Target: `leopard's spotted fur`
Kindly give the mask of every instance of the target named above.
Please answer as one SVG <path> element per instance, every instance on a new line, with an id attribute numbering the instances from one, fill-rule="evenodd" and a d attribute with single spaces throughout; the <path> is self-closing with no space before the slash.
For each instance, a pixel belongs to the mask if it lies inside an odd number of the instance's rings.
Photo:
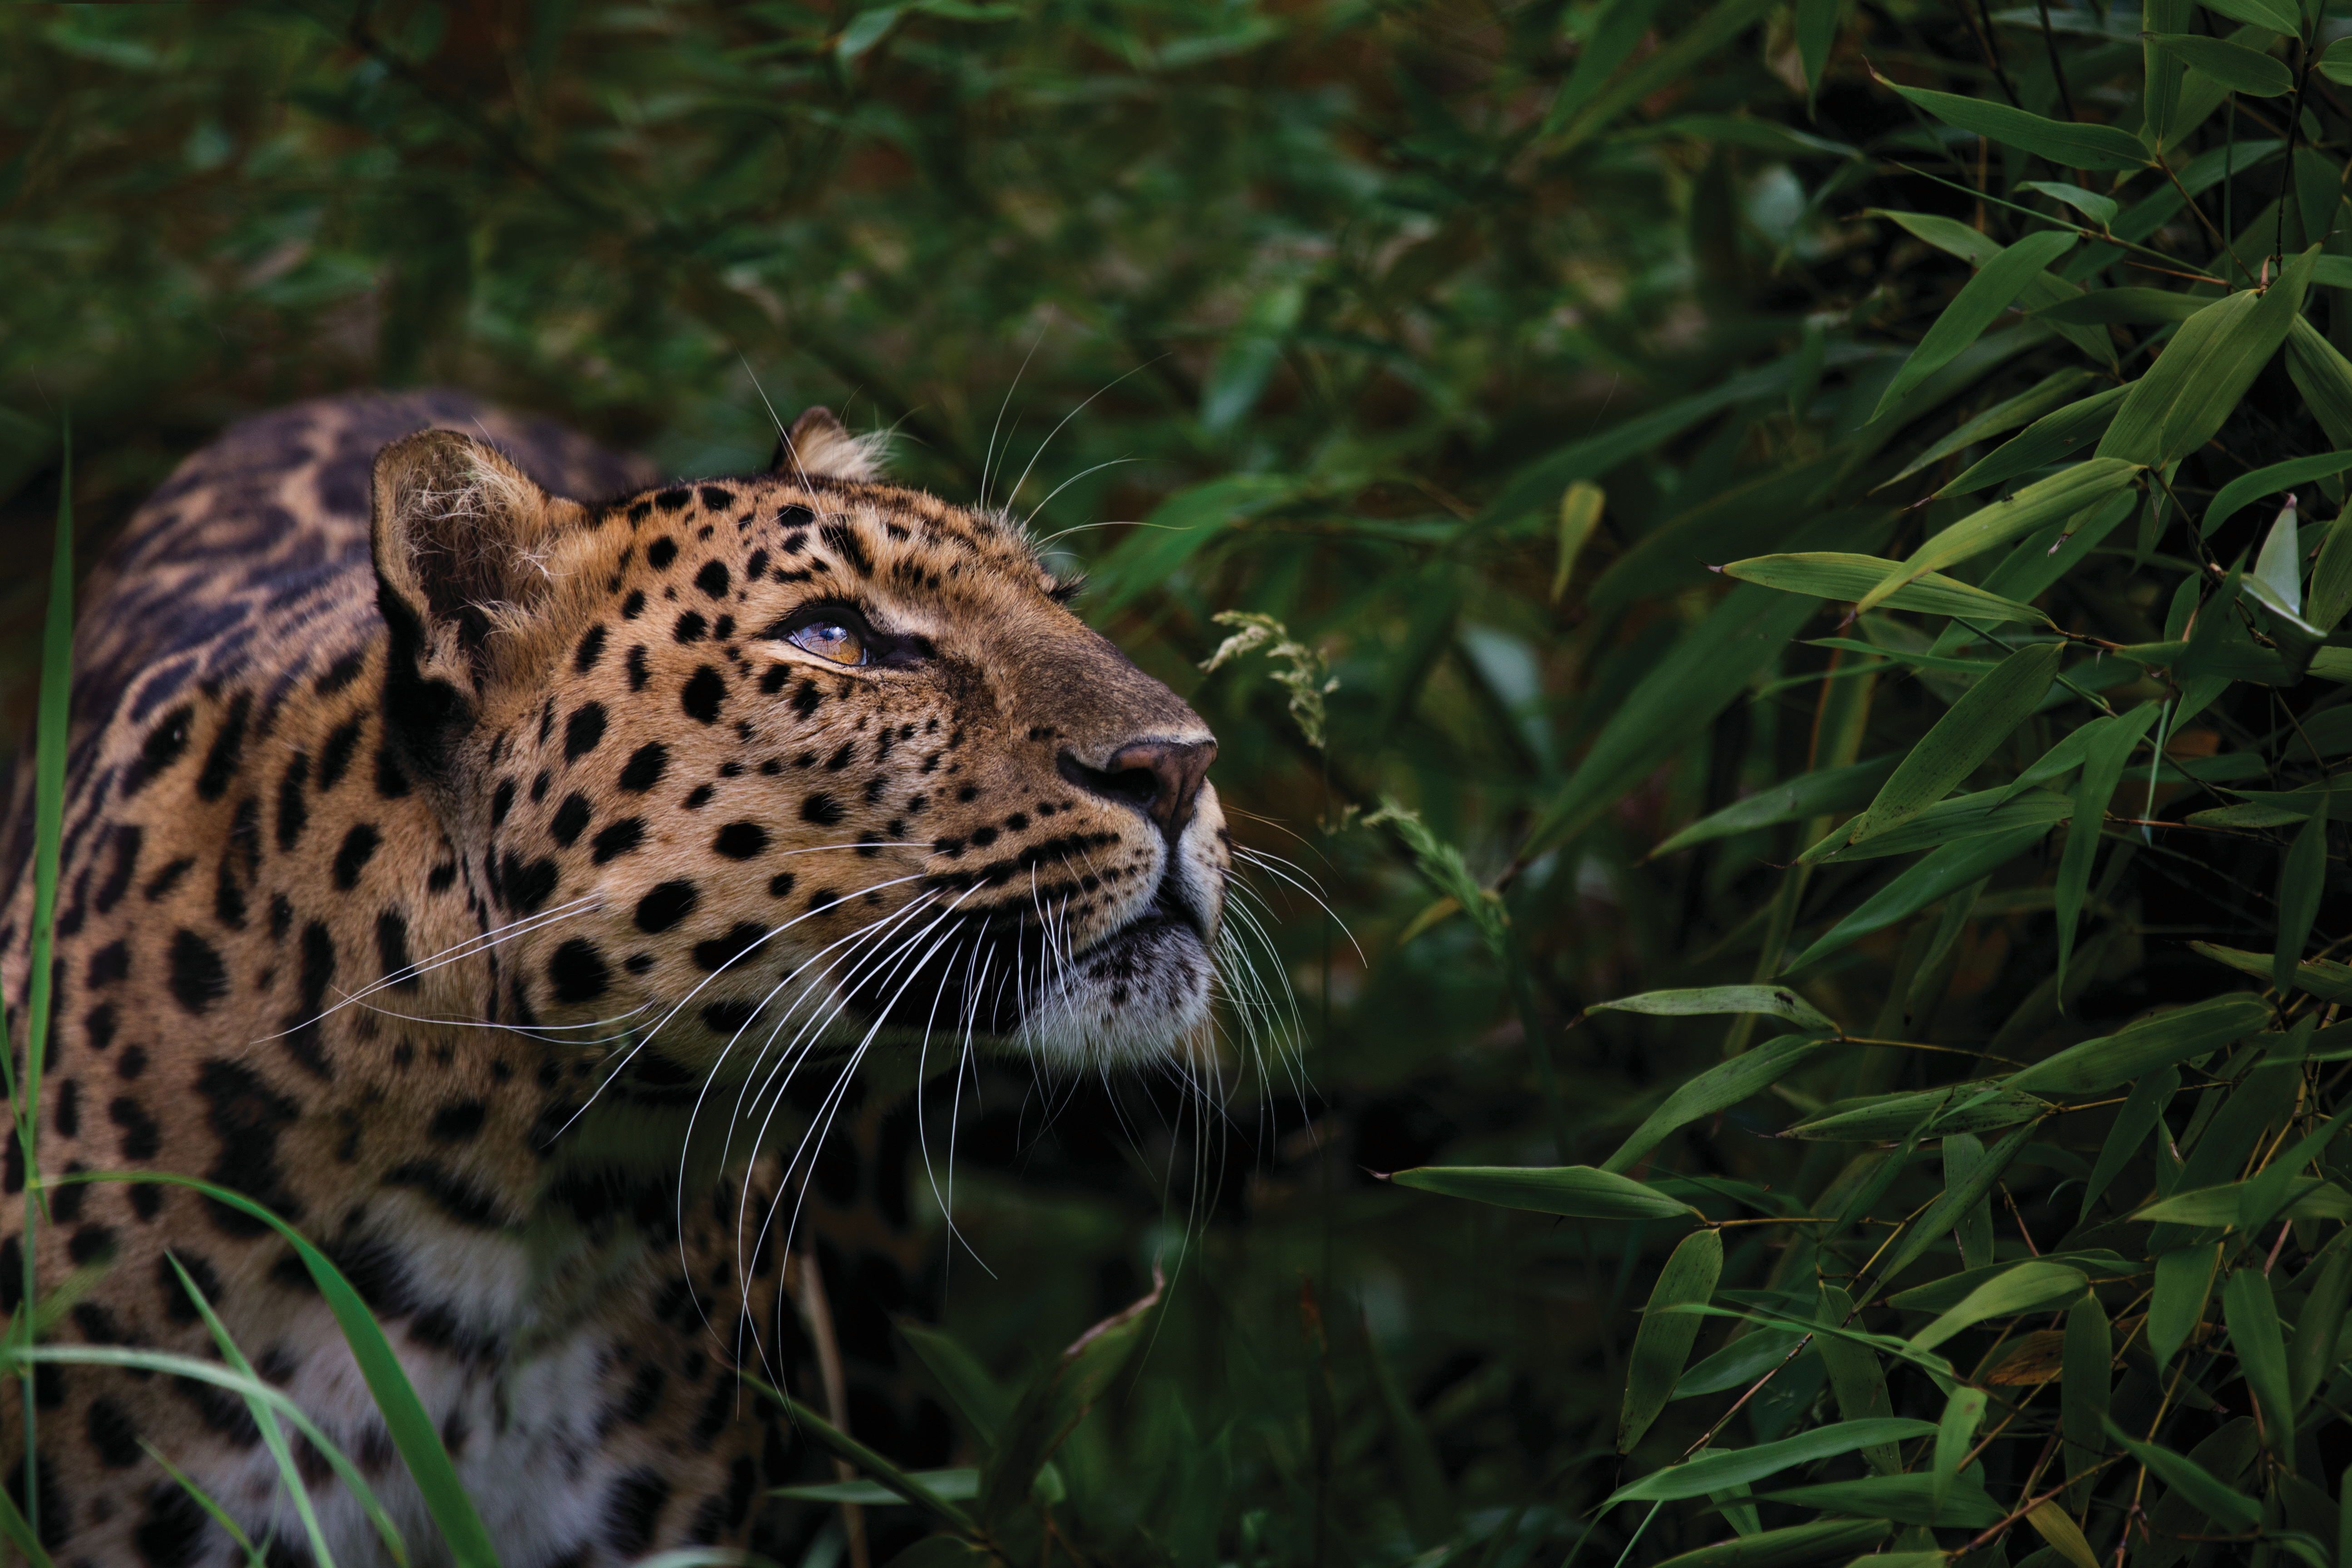
<path id="1" fill-rule="evenodd" d="M 1162 1052 L 1202 1020 L 1229 848 L 1204 766 L 1214 747 L 1199 718 L 1067 612 L 1028 544 L 1003 521 L 873 479 L 866 453 L 826 416 L 803 418 L 778 472 L 669 486 L 560 430 L 444 395 L 319 402 L 247 422 L 188 461 L 136 517 L 83 598 L 40 1155 L 44 1175 L 138 1167 L 202 1175 L 262 1201 L 322 1243 L 373 1300 L 511 1568 L 621 1562 L 679 1543 L 740 1539 L 779 1441 L 740 1390 L 737 1365 L 803 1377 L 803 1341 L 782 1287 L 809 1121 L 825 1121 L 862 1043 L 941 1066 L 975 1036 L 1074 1064 Z M 39 1276 L 71 1297 L 57 1341 L 212 1353 L 169 1258 L 201 1284 L 249 1357 L 363 1467 L 427 1562 L 439 1545 L 320 1300 L 275 1235 L 228 1207 L 163 1184 L 51 1186 Z M 41 1528 L 63 1565 L 227 1563 L 233 1549 L 142 1447 L 152 1443 L 279 1552 L 303 1557 L 299 1523 L 239 1401 L 199 1383 L 68 1365 L 37 1383 Z M 29 786 L 20 775 L 8 850 L 5 984 L 20 1054 L 31 908 Z M 349 1493 L 308 1455 L 311 1489 L 341 1562 L 383 1558 Z M 862 616 L 871 662 L 845 667 L 796 643 L 809 616 Z M 18 1306 L 20 1198 L 0 1207 L 0 1310 Z M 0 1408 L 0 1460 L 21 1489 L 21 1422 Z M 26 1173 L 12 1140 L 5 1188 L 20 1195 Z"/>

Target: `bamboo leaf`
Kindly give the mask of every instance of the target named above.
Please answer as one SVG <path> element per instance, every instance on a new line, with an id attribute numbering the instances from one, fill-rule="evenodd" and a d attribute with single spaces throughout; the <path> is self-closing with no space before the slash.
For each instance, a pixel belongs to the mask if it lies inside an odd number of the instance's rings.
<path id="1" fill-rule="evenodd" d="M 2121 209 L 2113 197 L 2101 195 L 2067 182 L 2029 180 L 2019 182 L 2016 188 L 2050 195 L 2082 213 L 2094 223 L 2104 226 L 2111 223 Z"/>
<path id="2" fill-rule="evenodd" d="M 2294 1411 L 2284 1338 L 2270 1283 L 2259 1267 L 2233 1269 L 2222 1289 L 2223 1310 L 2232 1349 L 2252 1394 L 2266 1445 L 2280 1458 L 2291 1463 L 2294 1431 Z"/>
<path id="3" fill-rule="evenodd" d="M 1661 1272 L 1636 1334 L 1630 1359 L 1617 1436 L 1619 1452 L 1630 1453 L 1671 1397 L 1704 1321 L 1696 1315 L 1670 1310 L 1685 1302 L 1706 1302 L 1713 1296 L 1724 1259 L 1720 1233 L 1704 1228 L 1684 1238 Z"/>
<path id="4" fill-rule="evenodd" d="M 1842 767 L 1823 769 L 1800 775 L 1754 794 L 1686 826 L 1653 848 L 1646 858 L 1654 859 L 1703 843 L 1781 823 L 1814 817 L 1867 803 L 1900 760 L 1890 754 Z"/>
<path id="5" fill-rule="evenodd" d="M 1991 1525 L 2002 1518 L 2003 1509 L 1984 1490 L 1980 1480 L 1975 1485 L 1963 1484 L 1938 1493 L 1935 1476 L 1895 1474 L 1790 1488 L 1764 1494 L 1759 1501 L 1781 1503 L 1832 1514 L 1886 1520 L 1898 1523 L 1977 1529 Z M 1883 1568 L 1881 1558 L 1864 1559 L 1876 1568 Z"/>
<path id="6" fill-rule="evenodd" d="M 1570 484 L 1561 496 L 1558 515 L 1558 560 L 1549 596 L 1554 604 L 1560 602 L 1571 579 L 1575 563 L 1602 517 L 1606 495 L 1600 486 L 1580 479 Z"/>
<path id="7" fill-rule="evenodd" d="M 2083 325 L 2144 324 L 2169 324 L 2188 320 L 2209 301 L 2197 296 L 2170 290 L 2137 287 L 2122 287 L 2093 291 L 2053 302 L 2032 312 L 2036 320 Z M 2116 388 L 2109 408 L 2119 403 L 2125 388 Z"/>
<path id="8" fill-rule="evenodd" d="M 2135 1212 L 2130 1217 L 2137 1222 L 2179 1225 L 2201 1228 L 2226 1227 L 2244 1228 L 2240 1220 L 2251 1199 L 2260 1199 L 2252 1183 L 2233 1183 L 2175 1193 Z M 2352 1194 L 2320 1178 L 2309 1177 L 2291 1181 L 2270 1209 L 2273 1215 L 2282 1212 L 2294 1217 L 2326 1218 L 2352 1217 Z"/>
<path id="9" fill-rule="evenodd" d="M 1786 1077 L 1816 1056 L 1839 1043 L 1814 1034 L 1781 1036 L 1711 1068 L 1675 1089 L 1599 1168 L 1604 1172 L 1622 1173 L 1631 1168 L 1672 1132 L 1696 1121 L 1742 1102 Z"/>
<path id="10" fill-rule="evenodd" d="M 2318 249 L 2315 247 L 2289 264 L 2282 277 L 2265 292 L 2239 291 L 2211 303 L 2179 326 L 2153 367 L 2135 383 L 2097 448 L 2095 459 L 2122 459 L 2154 468 L 2182 458 L 2210 440 L 2284 339 L 2299 310 Z"/>
<path id="11" fill-rule="evenodd" d="M 1992 1148 L 1960 1184 L 1948 1187 L 1940 1198 L 1910 1226 L 1883 1261 L 1875 1279 L 1881 1286 L 1897 1278 L 1956 1223 L 1958 1216 L 1984 1198 L 2039 1125 L 2032 1122 L 2015 1129 Z"/>
<path id="12" fill-rule="evenodd" d="M 2009 657 L 1965 693 L 1904 759 L 1853 829 L 1847 842 L 1858 844 L 1899 824 L 1942 798 L 1979 766 L 2038 706 L 2052 684 L 2062 658 L 2058 645 L 2047 644 L 2025 647 Z"/>
<path id="13" fill-rule="evenodd" d="M 1165 1283 L 1155 1275 L 1152 1290 L 1134 1303 L 1091 1327 L 1044 1368 L 1019 1395 L 983 1469 L 980 1495 L 982 1517 L 994 1529 L 1001 1529 L 1029 1500 L 1041 1471 L 1107 1390 L 1152 1324 Z"/>
<path id="14" fill-rule="evenodd" d="M 2258 98 L 2278 97 L 2294 90 L 2294 74 L 2282 62 L 2257 50 L 2220 38 L 2200 34 L 2148 33 L 2142 36 L 2150 46 L 2174 57 L 2190 68 L 2202 72 L 2230 90 Z"/>
<path id="15" fill-rule="evenodd" d="M 1768 985 L 1727 985 L 1651 992 L 1591 1005 L 1588 1012 L 1621 1012 L 1665 1016 L 1748 1014 L 1774 1016 L 1805 1029 L 1834 1035 L 1838 1026 L 1790 987 Z"/>
<path id="16" fill-rule="evenodd" d="M 2297 1319 L 2290 1367 L 2290 1396 L 2298 1415 L 2340 1364 L 2347 1302 L 2352 1302 L 2352 1229 L 2331 1237 L 2297 1281 L 2310 1280 L 2303 1309 Z"/>
<path id="17" fill-rule="evenodd" d="M 1848 1420 L 1885 1418 L 1892 1415 L 1892 1404 L 1883 1364 L 1875 1349 L 1837 1334 L 1822 1333 L 1815 1340 L 1842 1416 Z M 1819 1288 L 1817 1318 L 1822 1324 L 1840 1326 L 1852 1320 L 1855 1310 L 1852 1298 L 1843 1288 L 1824 1281 Z M 1901 1470 L 1899 1450 L 1892 1442 L 1868 1445 L 1860 1450 L 1865 1463 L 1878 1475 L 1892 1475 Z"/>
<path id="18" fill-rule="evenodd" d="M 2271 972 L 2272 984 L 2283 992 L 2294 983 L 2318 908 L 2326 871 L 2327 815 L 2323 810 L 2306 820 L 2283 858 L 2277 897 L 2277 943 Z"/>
<path id="19" fill-rule="evenodd" d="M 1831 1424 L 1748 1448 L 1714 1453 L 1659 1470 L 1618 1489 L 1602 1506 L 1612 1507 L 1626 1501 L 1668 1501 L 1705 1495 L 1708 1491 L 1752 1482 L 1789 1468 L 1853 1452 L 1868 1445 L 1900 1442 L 1935 1435 L 1937 1426 L 1923 1420 L 1889 1417 Z"/>
<path id="20" fill-rule="evenodd" d="M 1959 520 L 1924 542 L 1906 561 L 1857 604 L 1857 613 L 1874 608 L 1907 583 L 2084 510 L 2137 482 L 2140 467 L 2121 458 L 2102 455 L 2041 479 Z"/>
<path id="21" fill-rule="evenodd" d="M 1797 973 L 1859 939 L 1906 917 L 1954 890 L 1981 879 L 2041 841 L 2048 830 L 2045 824 L 1972 837 L 1932 851 L 1874 894 L 1784 966 L 1783 974 Z"/>
<path id="22" fill-rule="evenodd" d="M 2291 0 L 2199 0 L 2206 9 L 2229 19 L 2259 27 L 2273 34 L 2291 37 L 2299 33 L 2302 20 Z"/>
<path id="23" fill-rule="evenodd" d="M 2043 1502 L 2028 1512 L 2027 1521 L 2052 1548 L 2075 1568 L 2102 1568 L 2099 1559 L 2074 1521 L 2053 1500 Z"/>
<path id="24" fill-rule="evenodd" d="M 1902 1137 L 1916 1130 L 1927 1137 L 1995 1131 L 2047 1114 L 2053 1107 L 2035 1097 L 2004 1091 L 1997 1082 L 1963 1084 L 1872 1098 L 1858 1103 L 1843 1103 L 1787 1128 L 1781 1136 L 1810 1141 L 1877 1142 Z"/>
<path id="25" fill-rule="evenodd" d="M 2021 1263 L 1989 1280 L 1912 1336 L 1912 1344 L 1923 1350 L 1933 1350 L 1954 1335 L 1987 1319 L 2032 1310 L 2070 1301 L 2084 1292 L 2088 1279 L 2078 1268 L 2039 1260 Z"/>
<path id="26" fill-rule="evenodd" d="M 2084 1192 L 2079 1218 L 2086 1220 L 2095 1204 L 2155 1127 L 2158 1120 L 2179 1089 L 2179 1075 L 2177 1068 L 2138 1077 L 2104 1142 Z"/>
<path id="27" fill-rule="evenodd" d="M 1957 1484 L 1958 1468 L 1967 1454 L 1989 1401 L 1985 1390 L 1963 1384 L 1951 1390 L 1938 1426 L 1933 1451 L 1931 1483 L 1932 1495 L 1939 1506 Z"/>
<path id="28" fill-rule="evenodd" d="M 2236 1532 L 2252 1532 L 2261 1524 L 2261 1506 L 2190 1458 L 2153 1444 L 2137 1441 L 2108 1421 L 2105 1426 L 2108 1437 L 2210 1519 Z"/>
<path id="29" fill-rule="evenodd" d="M 1966 494 L 2008 481 L 2062 460 L 2103 436 L 2129 393 L 2129 386 L 2115 386 L 2039 416 L 2016 437 L 1975 463 L 1935 492 L 1939 496 Z"/>
<path id="30" fill-rule="evenodd" d="M 2333 446 L 2339 449 L 2352 447 L 2352 363 L 2306 319 L 2299 315 L 2290 326 L 2284 360 L 2291 378 Z"/>
<path id="31" fill-rule="evenodd" d="M 1884 392 L 1873 417 L 1882 416 L 1907 393 L 1975 341 L 2016 299 L 2030 280 L 2074 247 L 2076 236 L 2062 230 L 2041 230 L 2022 237 L 1987 261 L 1939 315 Z"/>
<path id="32" fill-rule="evenodd" d="M 2150 159 L 2137 139 L 2115 127 L 2053 121 L 2009 105 L 1905 86 L 1874 73 L 1877 80 L 1937 118 L 1960 129 L 2046 158 L 2064 167 L 2117 173 L 2145 167 Z"/>
<path id="33" fill-rule="evenodd" d="M 2082 773 L 2074 795 L 2072 822 L 2053 892 L 2057 942 L 2057 975 L 2062 994 L 2080 913 L 2101 836 L 2100 826 L 2128 758 L 2161 710 L 2158 703 L 2144 702 L 2130 712 L 2100 719 L 2074 733 L 2087 737 Z"/>
<path id="34" fill-rule="evenodd" d="M 2220 1243 L 2206 1246 L 2178 1248 L 2158 1255 L 2145 1328 L 2149 1350 L 2160 1371 L 2188 1341 L 2200 1321 L 2220 1258 Z"/>
<path id="35" fill-rule="evenodd" d="M 2232 479 L 2218 491 L 2205 510 L 2200 526 L 2200 534 L 2209 538 L 2246 505 L 2315 479 L 2330 477 L 2352 468 L 2352 451 L 2336 451 L 2313 455 L 2267 466 Z"/>
<path id="36" fill-rule="evenodd" d="M 2046 415 L 2074 403 L 2082 392 L 2096 384 L 2098 377 L 2091 371 L 2077 369 L 2059 373 L 1977 415 L 1950 434 L 1934 443 L 1890 479 L 1874 487 L 1874 494 L 1979 441 L 2035 422 Z"/>
<path id="37" fill-rule="evenodd" d="M 1832 1520 L 1764 1531 L 1760 1533 L 1706 1545 L 1664 1560 L 1655 1568 L 1787 1568 L 1844 1556 L 1875 1545 L 1892 1532 L 1893 1526 L 1885 1521 Z M 1920 1568 L 1915 1564 L 1898 1564 L 1891 1558 L 1872 1558 L 1873 1568 Z"/>
<path id="38" fill-rule="evenodd" d="M 1588 1166 L 1537 1168 L 1453 1166 L 1434 1166 L 1396 1172 L 1390 1179 L 1403 1186 L 1497 1205 L 1573 1217 L 1610 1220 L 1698 1217 L 1696 1209 L 1630 1177 Z"/>
<path id="39" fill-rule="evenodd" d="M 2272 1008 L 2258 994 L 2237 993 L 2141 1018 L 2114 1034 L 2081 1042 L 2011 1076 L 2005 1085 L 2011 1091 L 2095 1093 L 2109 1089 L 2142 1075 L 2206 1054 L 2242 1038 L 2270 1021 Z"/>
<path id="40" fill-rule="evenodd" d="M 1754 557 L 1721 567 L 1725 575 L 1778 589 L 1833 600 L 1858 601 L 1899 564 L 1875 556 L 1834 552 L 1809 552 Z M 1888 607 L 1926 614 L 1965 616 L 1995 622 L 2041 621 L 2047 625 L 2047 617 L 2037 610 L 1937 573 L 1911 581 L 1882 602 Z"/>
<path id="41" fill-rule="evenodd" d="M 2064 1472 L 2068 1477 L 2070 1505 L 2078 1509 L 2090 1491 L 2089 1474 L 2105 1453 L 2104 1430 L 2111 1401 L 2113 1345 L 2109 1321 L 2095 1294 L 2087 1294 L 2069 1309 L 2065 1324 L 2061 1386 L 2061 1427 L 2065 1440 Z"/>

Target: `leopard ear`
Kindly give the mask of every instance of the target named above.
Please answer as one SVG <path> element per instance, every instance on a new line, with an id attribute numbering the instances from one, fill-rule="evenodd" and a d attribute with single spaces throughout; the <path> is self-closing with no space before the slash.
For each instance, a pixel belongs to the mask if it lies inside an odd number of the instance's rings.
<path id="1" fill-rule="evenodd" d="M 379 453 L 373 468 L 372 539 L 379 605 L 392 639 L 387 669 L 387 701 L 394 726 L 407 732 L 413 749 L 430 754 L 499 671 L 501 635 L 534 623 L 552 595 L 553 583 L 542 563 L 553 537 L 582 511 L 576 503 L 551 496 L 494 448 L 459 432 L 436 429 L 415 433 L 388 445 Z"/>
<path id="2" fill-rule="evenodd" d="M 889 444 L 887 432 L 853 435 L 827 407 L 811 405 L 779 441 L 771 463 L 772 471 L 782 476 L 862 482 L 877 479 L 882 475 Z"/>

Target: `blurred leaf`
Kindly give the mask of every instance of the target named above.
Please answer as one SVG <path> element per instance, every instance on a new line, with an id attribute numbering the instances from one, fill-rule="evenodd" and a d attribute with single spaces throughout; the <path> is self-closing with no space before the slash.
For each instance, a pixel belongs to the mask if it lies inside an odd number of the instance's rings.
<path id="1" fill-rule="evenodd" d="M 1742 690 L 1756 671 L 1772 659 L 1817 605 L 1804 599 L 1745 584 L 1732 591 L 1648 670 L 1594 739 L 1569 779 L 1531 826 L 1520 855 L 1526 858 L 1577 834 L 1609 809 L 1619 796 Z"/>
<path id="2" fill-rule="evenodd" d="M 1307 295 L 1303 282 L 1289 279 L 1263 290 L 1252 300 L 1220 353 L 1202 390 L 1201 420 L 1203 428 L 1216 435 L 1229 432 L 1256 404 L 1281 353 L 1286 338 L 1297 327 Z"/>
<path id="3" fill-rule="evenodd" d="M 1559 603 L 1569 586 L 1576 562 L 1601 519 L 1606 495 L 1599 486 L 1580 479 L 1570 484 L 1562 493 L 1559 509 L 1559 531 L 1558 560 L 1549 597 L 1554 604 Z"/>
<path id="4" fill-rule="evenodd" d="M 1242 521 L 1291 500 L 1301 489 L 1298 481 L 1286 475 L 1234 474 L 1181 491 L 1162 501 L 1118 546 L 1096 563 L 1089 573 L 1091 606 L 1097 615 L 1108 616 L 1150 590 L 1160 586 L 1202 548 Z"/>
<path id="5" fill-rule="evenodd" d="M 972 1355 L 946 1332 L 925 1325 L 902 1320 L 894 1325 L 898 1337 L 905 1342 L 952 1410 L 966 1422 L 982 1443 L 992 1445 L 1012 1408 L 1013 1401 Z"/>
<path id="6" fill-rule="evenodd" d="M 2271 1006 L 2256 994 L 2236 993 L 2147 1016 L 2111 1035 L 2083 1041 L 2011 1076 L 2005 1082 L 2011 1091 L 2095 1093 L 2106 1090 L 2149 1072 L 2199 1057 L 2243 1037 L 2271 1020 Z"/>
<path id="7" fill-rule="evenodd" d="M 1028 1503 L 1040 1472 L 1110 1386 L 1152 1321 L 1165 1287 L 1156 1277 L 1152 1290 L 1119 1312 L 1096 1323 L 1036 1375 L 1020 1395 L 982 1471 L 980 1497 L 982 1516 L 994 1531 L 1002 1531 Z"/>
<path id="8" fill-rule="evenodd" d="M 1858 600 L 1896 569 L 1898 563 L 1873 556 L 1838 552 L 1810 552 L 1761 556 L 1732 563 L 1721 569 L 1726 575 L 1773 588 L 1835 600 Z M 1996 622 L 2047 620 L 2039 611 L 1936 573 L 1912 581 L 1883 602 L 1890 608 L 1928 614 L 1967 616 Z"/>
<path id="9" fill-rule="evenodd" d="M 1974 772 L 2041 702 L 2058 670 L 2062 652 L 2056 645 L 2038 645 L 2013 653 L 1969 689 L 1905 758 L 1853 828 L 1847 842 L 1857 844 L 1894 827 L 1940 799 Z"/>
<path id="10" fill-rule="evenodd" d="M 1617 1436 L 1618 1451 L 1629 1454 L 1669 1400 L 1704 1321 L 1698 1317 L 1667 1310 L 1685 1302 L 1704 1302 L 1712 1299 L 1724 1260 L 1720 1233 L 1706 1228 L 1683 1238 L 1655 1282 L 1632 1349 Z"/>
<path id="11" fill-rule="evenodd" d="M 1579 1218 L 1625 1219 L 1698 1217 L 1695 1209 L 1629 1177 L 1588 1166 L 1540 1168 L 1451 1166 L 1417 1168 L 1394 1173 L 1390 1179 L 1403 1186 L 1497 1205 Z"/>
<path id="12" fill-rule="evenodd" d="M 2339 38 L 2329 43 L 2316 58 L 2315 68 L 2325 78 L 2340 85 L 2352 84 L 2352 39 Z"/>
<path id="13" fill-rule="evenodd" d="M 2148 162 L 2147 154 L 2134 137 L 2114 127 L 2053 121 L 2008 105 L 1898 84 L 1872 71 L 1878 81 L 1937 118 L 1964 130 L 2046 158 L 2065 167 L 2116 172 L 2139 169 Z"/>
<path id="14" fill-rule="evenodd" d="M 2053 1262 L 2023 1262 L 1989 1280 L 1912 1336 L 1913 1344 L 1922 1349 L 1934 1349 L 1963 1330 L 1990 1318 L 2007 1316 L 2064 1303 L 2082 1294 L 2088 1280 L 2080 1270 Z"/>
<path id="15" fill-rule="evenodd" d="M 1604 1508 L 1633 1500 L 1671 1500 L 1704 1495 L 1708 1490 L 1754 1481 L 1796 1465 L 1808 1464 L 1853 1451 L 1867 1445 L 1903 1441 L 1935 1435 L 1937 1426 L 1918 1419 L 1887 1418 L 1834 1423 L 1749 1448 L 1712 1454 L 1667 1468 L 1619 1488 L 1606 1501 Z"/>
<path id="16" fill-rule="evenodd" d="M 805 1500 L 830 1502 L 849 1502 L 867 1506 L 887 1506 L 908 1504 L 908 1500 L 890 1489 L 872 1481 L 854 1480 L 780 1488 L 773 1495 Z M 964 1468 L 909 1472 L 911 1478 L 929 1489 L 936 1497 L 951 1501 L 967 1501 L 978 1496 L 980 1472 L 973 1468 Z"/>
<path id="17" fill-rule="evenodd" d="M 1702 58 L 1727 46 L 1766 14 L 1769 0 L 1718 0 L 1706 10 L 1674 30 L 1653 53 L 1638 58 L 1591 97 L 1574 115 L 1547 122 L 1547 132 L 1557 123 L 1560 129 L 1549 150 L 1556 157 L 1597 136 L 1616 116 L 1660 89 L 1682 79 Z"/>

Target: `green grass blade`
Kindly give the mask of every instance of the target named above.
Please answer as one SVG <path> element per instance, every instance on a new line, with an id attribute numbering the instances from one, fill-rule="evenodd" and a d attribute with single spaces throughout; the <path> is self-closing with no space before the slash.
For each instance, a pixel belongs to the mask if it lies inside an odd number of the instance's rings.
<path id="1" fill-rule="evenodd" d="M 232 1538 L 245 1554 L 247 1568 L 263 1568 L 265 1555 L 233 1517 L 207 1492 L 143 1436 L 139 1439 L 141 1447 L 154 1462 Z"/>
<path id="2" fill-rule="evenodd" d="M 315 1509 L 282 1428 L 269 1405 L 247 1396 L 247 1404 L 278 1468 L 282 1484 L 293 1503 L 320 1568 L 333 1568 L 333 1558 L 317 1518 Z M 257 1375 L 205 1295 L 173 1253 L 164 1253 L 184 1290 L 194 1305 L 226 1362 L 232 1369 L 249 1377 Z M 383 1535 L 396 1563 L 408 1561 L 404 1543 L 370 1489 L 360 1482 L 354 1491 Z"/>
<path id="3" fill-rule="evenodd" d="M 185 1187 L 262 1221 L 278 1233 L 295 1251 L 336 1319 L 393 1439 L 459 1568 L 498 1568 L 499 1557 L 473 1501 L 459 1480 L 438 1433 L 371 1310 L 345 1277 L 315 1245 L 270 1210 L 243 1194 L 194 1176 L 164 1172 L 93 1172 L 65 1178 L 76 1182 L 156 1182 Z"/>

